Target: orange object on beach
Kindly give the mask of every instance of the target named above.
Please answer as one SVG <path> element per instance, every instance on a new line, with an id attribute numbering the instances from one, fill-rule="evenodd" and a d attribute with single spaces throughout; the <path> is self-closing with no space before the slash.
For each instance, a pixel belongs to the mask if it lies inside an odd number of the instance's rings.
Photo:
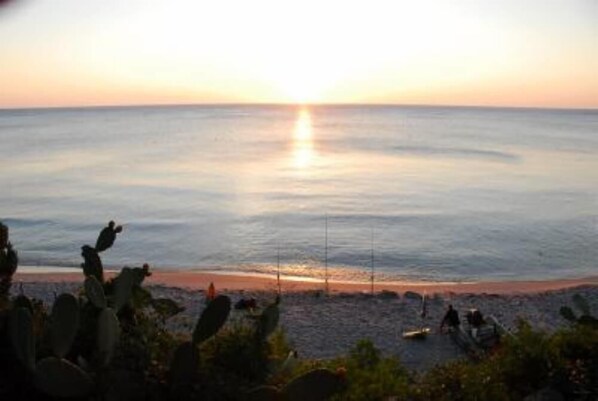
<path id="1" fill-rule="evenodd" d="M 216 295 L 215 287 L 214 286 L 213 282 L 211 282 L 208 288 L 207 295 L 207 299 L 210 301 L 215 299 Z"/>

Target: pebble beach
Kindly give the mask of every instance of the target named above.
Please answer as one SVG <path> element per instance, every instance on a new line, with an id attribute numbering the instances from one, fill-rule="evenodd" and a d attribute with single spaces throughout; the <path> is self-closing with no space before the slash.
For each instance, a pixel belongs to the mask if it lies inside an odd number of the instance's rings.
<path id="1" fill-rule="evenodd" d="M 296 349 L 300 357 L 313 358 L 332 358 L 345 354 L 361 339 L 369 339 L 387 355 L 397 355 L 408 369 L 422 371 L 437 364 L 464 357 L 463 353 L 446 334 L 440 333 L 439 326 L 448 304 L 452 304 L 464 318 L 464 313 L 471 308 L 478 308 L 485 316 L 494 315 L 507 329 L 514 329 L 519 318 L 526 319 L 534 328 L 551 331 L 568 324 L 560 315 L 559 307 L 572 304 L 571 297 L 576 293 L 586 298 L 593 311 L 598 311 L 598 284 L 594 278 L 570 282 L 538 282 L 525 286 L 506 283 L 502 285 L 477 283 L 475 287 L 470 284 L 435 285 L 409 284 L 383 284 L 372 294 L 366 284 L 332 284 L 326 293 L 320 283 L 293 281 L 284 281 L 282 287 L 281 316 L 280 324 L 292 346 Z M 169 297 L 186 309 L 168 322 L 169 328 L 179 332 L 190 332 L 205 303 L 205 289 L 209 282 L 215 282 L 218 293 L 229 295 L 234 303 L 243 298 L 255 298 L 259 307 L 274 301 L 276 294 L 276 282 L 270 279 L 198 273 L 195 281 L 186 280 L 187 285 L 180 285 L 176 273 L 168 273 L 169 281 L 158 273 L 147 279 L 146 285 L 156 297 Z M 56 294 L 63 292 L 77 292 L 82 282 L 80 274 L 25 274 L 15 276 L 13 292 L 23 291 L 28 296 L 40 299 L 50 306 Z M 423 341 L 406 340 L 401 337 L 402 332 L 423 327 L 431 327 L 431 334 Z M 420 318 L 422 294 L 427 297 L 427 317 Z M 233 310 L 230 321 L 243 319 L 244 311 Z M 497 291 L 482 291 L 486 287 Z M 245 282 L 244 289 L 237 284 Z"/>

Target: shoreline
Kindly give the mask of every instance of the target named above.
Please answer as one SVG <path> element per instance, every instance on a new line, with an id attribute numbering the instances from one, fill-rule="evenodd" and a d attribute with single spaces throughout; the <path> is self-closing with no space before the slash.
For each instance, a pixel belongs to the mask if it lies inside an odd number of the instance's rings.
<path id="1" fill-rule="evenodd" d="M 598 286 L 598 275 L 582 278 L 546 280 L 498 281 L 452 282 L 410 281 L 382 281 L 374 283 L 374 292 L 390 291 L 402 293 L 410 291 L 432 294 L 452 293 L 459 294 L 471 293 L 480 294 L 509 294 L 536 293 L 585 286 Z M 277 291 L 277 281 L 275 277 L 262 274 L 248 274 L 220 271 L 172 270 L 153 269 L 150 277 L 146 278 L 146 285 L 161 285 L 196 290 L 206 289 L 211 281 L 220 290 L 243 291 Z M 38 267 L 25 267 L 16 271 L 13 282 L 83 282 L 82 270 L 78 268 Z M 281 291 L 286 292 L 325 290 L 324 280 L 297 276 L 281 276 Z M 328 288 L 331 293 L 343 293 L 347 292 L 366 293 L 371 292 L 371 282 L 355 282 L 330 280 Z M 107 277 L 115 274 L 116 270 L 106 269 Z"/>

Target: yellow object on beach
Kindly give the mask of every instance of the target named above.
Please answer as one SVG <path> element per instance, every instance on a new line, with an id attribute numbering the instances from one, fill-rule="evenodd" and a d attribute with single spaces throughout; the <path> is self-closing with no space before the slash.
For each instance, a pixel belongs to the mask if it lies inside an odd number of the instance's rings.
<path id="1" fill-rule="evenodd" d="M 402 337 L 405 339 L 425 339 L 430 332 L 431 332 L 431 328 L 420 328 L 422 329 L 404 332 L 403 331 Z"/>

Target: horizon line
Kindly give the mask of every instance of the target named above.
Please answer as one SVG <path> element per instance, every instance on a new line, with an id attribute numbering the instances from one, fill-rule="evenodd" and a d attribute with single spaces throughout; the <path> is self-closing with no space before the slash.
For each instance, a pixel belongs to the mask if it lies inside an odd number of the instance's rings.
<path id="1" fill-rule="evenodd" d="M 573 106 L 569 107 L 557 106 L 526 106 L 504 105 L 466 104 L 436 104 L 414 103 L 388 103 L 330 102 L 331 103 L 321 102 L 306 103 L 298 102 L 208 102 L 204 103 L 198 102 L 196 103 L 142 103 L 120 104 L 105 104 L 42 106 L 10 106 L 8 107 L 0 106 L 0 111 L 37 110 L 83 109 L 144 108 L 173 107 L 239 107 L 248 106 L 271 107 L 312 107 L 316 108 L 321 107 L 418 107 L 441 108 L 512 109 L 535 110 L 589 111 L 598 111 L 598 106 L 582 107 Z"/>

